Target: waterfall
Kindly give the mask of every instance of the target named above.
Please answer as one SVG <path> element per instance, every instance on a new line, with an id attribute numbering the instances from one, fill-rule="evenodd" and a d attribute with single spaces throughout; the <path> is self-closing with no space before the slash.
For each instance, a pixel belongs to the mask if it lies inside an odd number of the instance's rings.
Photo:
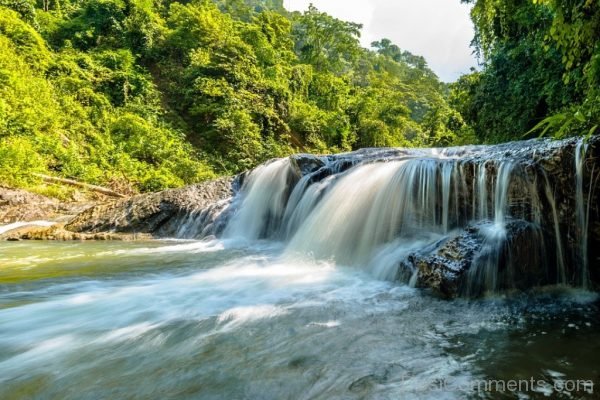
<path id="1" fill-rule="evenodd" d="M 588 194 L 587 206 L 584 191 L 584 166 L 588 144 L 582 139 L 578 141 L 575 152 L 576 189 L 576 217 L 578 225 L 578 237 L 580 257 L 580 274 L 581 284 L 584 288 L 588 288 L 589 282 L 588 253 L 588 235 L 589 213 L 589 196 Z M 590 194 L 592 185 L 590 183 Z"/>
<path id="2" fill-rule="evenodd" d="M 509 162 L 505 162 L 500 165 L 498 172 L 495 192 L 494 213 L 494 221 L 497 226 L 503 227 L 505 223 L 508 197 L 507 195 L 510 183 L 511 173 L 513 169 L 513 165 Z"/>
<path id="3" fill-rule="evenodd" d="M 297 184 L 293 191 L 285 211 L 282 228 L 283 228 L 282 236 L 287 239 L 290 239 L 300 226 L 304 222 L 315 207 L 316 203 L 323 197 L 327 190 L 331 185 L 333 179 L 330 177 L 323 181 L 311 184 L 312 175 L 307 175 Z"/>
<path id="4" fill-rule="evenodd" d="M 398 162 L 369 164 L 360 166 L 343 176 L 323 198 L 318 205 L 301 224 L 296 233 L 291 239 L 288 248 L 292 252 L 309 253 L 318 258 L 333 258 L 340 263 L 367 262 L 370 254 L 364 254 L 366 243 L 360 241 L 363 232 L 369 224 L 369 214 L 373 212 L 376 199 L 393 193 L 393 189 L 385 190 L 394 175 L 404 162 Z M 402 206 L 400 198 L 389 198 L 388 206 L 380 210 L 386 214 L 388 220 L 397 216 L 398 211 Z M 376 232 L 368 232 L 379 236 L 389 235 L 390 223 L 379 227 Z"/>
<path id="5" fill-rule="evenodd" d="M 332 261 L 338 264 L 367 270 L 381 279 L 400 280 L 417 286 L 425 274 L 440 268 L 448 268 L 460 278 L 461 292 L 473 295 L 526 285 L 553 284 L 574 284 L 586 287 L 589 278 L 588 263 L 588 223 L 591 192 L 584 194 L 583 169 L 587 148 L 583 142 L 569 142 L 575 149 L 575 185 L 573 189 L 550 185 L 549 171 L 531 165 L 538 145 L 548 152 L 560 147 L 556 142 L 534 141 L 502 146 L 474 146 L 450 149 L 376 149 L 319 158 L 301 156 L 271 161 L 253 170 L 245 179 L 242 188 L 231 205 L 235 211 L 224 232 L 224 237 L 239 237 L 251 240 L 268 238 L 285 242 L 284 257 L 306 257 Z M 569 246 L 566 226 L 574 226 L 557 207 L 557 190 L 563 195 L 575 192 L 576 205 L 577 249 Z M 579 258 L 577 278 L 569 261 Z M 555 253 L 555 257 L 547 257 L 546 250 Z"/>
<path id="6" fill-rule="evenodd" d="M 439 200 L 437 191 L 439 186 L 440 174 L 439 161 L 432 159 L 413 159 L 409 160 L 367 164 L 359 166 L 339 180 L 324 197 L 319 205 L 301 225 L 296 234 L 291 238 L 288 248 L 290 252 L 309 253 L 318 258 L 331 258 L 343 264 L 362 265 L 368 264 L 378 247 L 399 237 L 408 240 L 442 234 L 445 230 L 439 215 L 448 214 L 448 210 Z"/>
<path id="7" fill-rule="evenodd" d="M 477 166 L 477 198 L 479 199 L 478 206 L 478 210 L 479 212 L 478 217 L 483 220 L 489 218 L 488 206 L 487 183 L 487 161 L 482 164 Z"/>
<path id="8" fill-rule="evenodd" d="M 486 223 L 481 231 L 483 238 L 483 243 L 481 249 L 474 259 L 474 265 L 469 272 L 468 278 L 467 291 L 470 294 L 475 294 L 479 291 L 495 291 L 498 287 L 498 270 L 501 259 L 506 243 L 507 238 L 506 233 L 506 212 L 508 197 L 508 193 L 513 165 L 508 162 L 500 163 L 495 181 L 494 200 L 494 220 L 490 223 Z M 480 173 L 478 178 L 479 190 L 479 195 L 487 199 L 487 189 L 482 189 L 487 181 L 480 176 L 485 176 L 485 163 L 483 167 L 484 172 Z M 480 196 L 480 209 L 484 211 L 479 215 L 484 220 L 487 216 L 487 207 L 481 208 L 483 204 L 487 205 L 487 201 L 483 201 Z"/>
<path id="9" fill-rule="evenodd" d="M 289 159 L 280 159 L 260 166 L 251 172 L 243 185 L 240 198 L 238 200 L 240 206 L 225 230 L 224 237 L 241 238 L 254 240 L 268 237 L 278 231 L 288 198 L 290 187 L 296 176 Z"/>
<path id="10" fill-rule="evenodd" d="M 448 162 L 443 164 L 442 169 L 442 187 L 443 209 L 442 222 L 444 233 L 448 233 L 449 223 L 450 202 L 451 188 L 451 180 L 454 169 L 454 163 Z"/>
<path id="11" fill-rule="evenodd" d="M 565 285 L 567 281 L 566 276 L 566 271 L 564 254 L 558 214 L 556 204 L 555 197 L 551 190 L 549 181 L 546 173 L 544 173 L 545 184 L 544 186 L 546 198 L 551 208 L 553 228 L 554 232 L 554 239 L 556 248 L 557 266 L 557 283 Z"/>

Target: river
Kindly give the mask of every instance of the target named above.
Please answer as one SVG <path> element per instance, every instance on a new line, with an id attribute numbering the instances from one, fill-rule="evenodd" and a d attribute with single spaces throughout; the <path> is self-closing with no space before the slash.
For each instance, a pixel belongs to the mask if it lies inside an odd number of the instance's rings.
<path id="1" fill-rule="evenodd" d="M 32 242 L 0 243 L 0 399 L 343 399 L 594 398 L 597 391 L 582 381 L 600 384 L 600 306 L 596 295 L 581 289 L 549 287 L 525 294 L 493 295 L 482 299 L 446 301 L 404 284 L 379 279 L 367 270 L 337 263 L 294 259 L 275 241 L 210 240 L 206 241 L 106 242 L 76 243 Z M 522 383 L 520 390 L 497 392 L 498 386 L 484 387 L 491 380 Z M 524 386 L 534 378 L 534 387 Z"/>

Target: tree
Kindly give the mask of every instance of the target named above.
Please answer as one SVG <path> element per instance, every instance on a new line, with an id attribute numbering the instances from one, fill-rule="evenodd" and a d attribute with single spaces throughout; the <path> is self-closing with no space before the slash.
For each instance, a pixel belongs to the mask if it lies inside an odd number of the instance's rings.
<path id="1" fill-rule="evenodd" d="M 361 53 L 359 41 L 362 25 L 354 23 L 342 21 L 320 12 L 311 4 L 308 11 L 294 19 L 293 35 L 296 45 L 296 49 L 300 62 L 313 65 L 317 71 L 328 71 L 339 74 L 345 72 L 355 64 Z"/>
<path id="2" fill-rule="evenodd" d="M 476 81 L 471 79 L 467 89 L 464 85 L 468 79 L 454 86 L 455 100 L 460 99 L 459 107 L 464 117 L 474 128 L 480 138 L 486 141 L 499 141 L 551 133 L 558 137 L 570 134 L 594 133 L 600 120 L 600 99 L 598 95 L 600 49 L 598 45 L 600 37 L 600 10 L 597 0 L 550 0 L 520 1 L 515 0 L 495 1 L 476 0 L 467 2 L 474 4 L 471 15 L 476 28 L 476 33 L 473 43 L 484 61 L 483 70 L 477 77 Z M 468 93 L 458 94 L 461 88 L 466 89 Z"/>
<path id="3" fill-rule="evenodd" d="M 185 3 L 142 0 L 63 0 L 53 2 L 39 1 L 33 10 L 40 29 L 24 7 L 19 13 L 0 6 L 0 152 L 24 170 L 16 179 L 24 185 L 36 185 L 35 180 L 23 179 L 36 171 L 103 185 L 129 186 L 130 190 L 149 191 L 201 181 L 217 174 L 232 174 L 251 168 L 270 158 L 286 156 L 299 151 L 320 153 L 346 151 L 366 146 L 417 146 L 455 143 L 464 131 L 461 120 L 447 102 L 448 91 L 421 57 L 401 50 L 387 39 L 376 42 L 372 51 L 359 46 L 360 25 L 335 19 L 311 6 L 305 13 L 287 13 L 279 0 L 192 0 Z M 37 167 L 25 160 L 15 146 L 26 148 Z M 0 172 L 0 181 L 8 181 L 9 176 Z"/>

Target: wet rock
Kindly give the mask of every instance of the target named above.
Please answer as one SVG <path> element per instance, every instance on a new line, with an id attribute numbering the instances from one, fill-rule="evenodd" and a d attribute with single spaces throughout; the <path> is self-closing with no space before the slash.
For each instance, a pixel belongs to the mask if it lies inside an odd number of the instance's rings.
<path id="1" fill-rule="evenodd" d="M 400 270 L 411 271 L 418 271 L 417 287 L 430 289 L 442 298 L 455 298 L 460 296 L 477 297 L 489 291 L 508 290 L 513 289 L 524 290 L 550 283 L 555 278 L 546 274 L 548 260 L 543 259 L 544 251 L 539 228 L 529 222 L 521 220 L 512 220 L 507 223 L 504 229 L 504 233 L 497 238 L 491 239 L 489 229 L 494 229 L 492 223 L 484 223 L 469 227 L 425 249 L 410 255 L 400 265 Z"/>
<path id="2" fill-rule="evenodd" d="M 234 211 L 232 204 L 232 198 L 227 198 L 203 208 L 199 208 L 191 212 L 183 210 L 173 217 L 153 234 L 159 237 L 174 237 L 186 239 L 204 238 L 211 236 L 218 236 L 223 232 L 229 219 Z"/>
<path id="3" fill-rule="evenodd" d="M 418 278 L 415 285 L 420 288 L 430 288 L 438 295 L 445 298 L 453 298 L 459 296 L 466 273 L 471 266 L 474 255 L 481 249 L 482 241 L 478 228 L 470 227 L 453 237 L 449 237 L 424 250 L 411 254 L 400 266 L 400 270 L 418 271 Z"/>
<path id="4" fill-rule="evenodd" d="M 298 154 L 290 157 L 291 165 L 297 172 L 299 176 L 307 175 L 318 170 L 324 166 L 325 162 L 322 157 L 317 156 L 309 154 Z"/>
<path id="5" fill-rule="evenodd" d="M 167 190 L 162 192 L 140 195 L 130 198 L 96 206 L 89 209 L 80 214 L 64 227 L 71 232 L 88 233 L 108 232 L 119 233 L 140 233 L 155 234 L 159 236 L 173 236 L 182 228 L 181 224 L 184 218 L 221 201 L 231 198 L 234 193 L 234 178 L 224 178 L 206 182 L 177 189 Z"/>

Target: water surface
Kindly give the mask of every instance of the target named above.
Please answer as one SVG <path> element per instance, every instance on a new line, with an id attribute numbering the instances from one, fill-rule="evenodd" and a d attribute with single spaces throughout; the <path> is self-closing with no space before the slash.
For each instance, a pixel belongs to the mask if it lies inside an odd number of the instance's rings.
<path id="1" fill-rule="evenodd" d="M 364 399 L 561 398 L 594 398 L 596 391 L 560 392 L 560 382 L 585 379 L 600 384 L 600 322 L 596 297 L 587 292 L 553 288 L 529 295 L 517 295 L 472 301 L 445 301 L 402 284 L 379 280 L 365 270 L 324 262 L 298 261 L 285 256 L 281 245 L 259 241 L 251 245 L 224 241 L 165 241 L 142 243 L 68 243 L 38 242 L 0 243 L 0 399 L 151 399 Z M 499 393 L 465 389 L 485 379 L 511 380 L 533 378 L 546 382 L 529 391 Z"/>

